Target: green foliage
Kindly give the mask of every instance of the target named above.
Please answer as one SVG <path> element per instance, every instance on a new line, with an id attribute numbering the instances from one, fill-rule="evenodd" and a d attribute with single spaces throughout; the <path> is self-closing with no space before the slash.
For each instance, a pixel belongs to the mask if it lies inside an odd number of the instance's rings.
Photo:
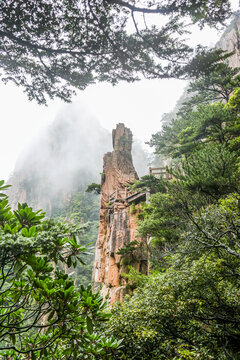
<path id="1" fill-rule="evenodd" d="M 214 73 L 220 74 L 222 70 L 225 75 L 224 70 L 228 69 L 230 68 L 222 63 L 230 57 L 234 52 L 229 53 L 219 48 L 215 49 L 213 48 L 209 50 L 205 47 L 198 46 L 196 50 L 196 55 L 190 63 L 186 65 L 185 70 L 189 74 L 191 78 L 208 77 L 210 78 Z"/>
<path id="2" fill-rule="evenodd" d="M 173 196 L 174 195 L 158 193 L 152 196 L 149 205 L 144 208 L 144 219 L 140 223 L 138 229 L 142 236 L 151 236 L 153 243 L 156 238 L 161 242 L 167 243 L 175 238 L 175 236 L 178 237 L 178 235 L 173 236 L 175 232 L 179 230 L 179 217 L 183 211 L 183 207 L 180 199 Z"/>
<path id="3" fill-rule="evenodd" d="M 18 208 L 15 212 L 14 210 L 14 214 L 19 222 L 23 228 L 27 228 L 33 225 L 38 225 L 43 218 L 45 217 L 45 213 L 40 210 L 39 210 L 36 212 L 33 211 L 31 207 L 27 207 L 29 206 L 25 203 L 22 204 L 18 203 Z"/>
<path id="4" fill-rule="evenodd" d="M 91 193 L 89 192 L 93 192 L 95 194 L 99 195 L 101 192 L 101 185 L 99 184 L 93 183 L 91 184 L 87 187 L 86 192 Z"/>
<path id="5" fill-rule="evenodd" d="M 137 213 L 137 209 L 135 204 L 134 203 L 130 205 L 130 214 L 133 215 Z"/>
<path id="6" fill-rule="evenodd" d="M 208 359 L 227 359 L 227 353 L 238 358 L 239 352 L 239 328 L 237 323 L 239 318 L 239 302 L 237 284 L 233 276 L 222 280 L 223 275 L 228 268 L 214 258 L 207 260 L 204 255 L 201 259 L 193 261 L 191 266 L 170 270 L 163 274 L 151 276 L 147 284 L 135 290 L 132 297 L 127 300 L 123 305 L 115 308 L 109 331 L 114 334 L 123 338 L 124 350 L 125 357 L 132 360 L 138 356 L 142 359 L 179 359 L 185 349 L 189 356 L 196 354 L 193 358 Z"/>
<path id="7" fill-rule="evenodd" d="M 0 191 L 4 191 L 8 189 L 10 186 L 11 185 L 4 185 L 4 180 L 1 180 L 0 183 Z M 6 197 L 6 194 L 1 192 L 0 195 L 1 198 Z"/>
<path id="8" fill-rule="evenodd" d="M 74 92 L 74 88 L 82 89 L 96 81 L 107 81 L 114 84 L 121 80 L 132 81 L 137 80 L 143 75 L 148 78 L 163 78 L 184 76 L 191 68 L 185 66 L 191 57 L 193 51 L 182 38 L 186 31 L 186 25 L 181 19 L 188 17 L 189 23 L 197 23 L 202 27 L 207 24 L 214 27 L 230 16 L 230 1 L 206 0 L 200 2 L 183 0 L 176 2 L 170 0 L 163 3 L 157 0 L 151 2 L 143 1 L 130 2 L 117 0 L 100 2 L 91 0 L 86 3 L 75 0 L 69 3 L 64 0 L 58 0 L 55 4 L 50 0 L 29 1 L 19 2 L 15 5 L 11 0 L 6 0 L 0 3 L 0 11 L 2 22 L 2 27 L 0 35 L 1 45 L 2 73 L 1 78 L 4 82 L 13 81 L 17 86 L 22 86 L 30 100 L 35 99 L 41 104 L 46 104 L 46 94 L 51 98 L 58 97 L 69 102 Z M 136 16 L 140 13 L 144 15 L 166 15 L 167 20 L 164 25 L 138 26 Z M 130 35 L 127 26 L 130 20 L 133 25 Z M 214 58 L 209 60 L 216 62 Z"/>
<path id="9" fill-rule="evenodd" d="M 176 117 L 170 124 L 165 125 L 162 131 L 152 136 L 150 145 L 155 146 L 156 152 L 164 156 L 175 158 L 188 154 L 195 148 L 200 146 L 203 142 L 216 141 L 227 144 L 235 150 L 239 150 L 239 119 L 238 115 L 239 109 L 238 103 L 239 69 L 237 68 L 232 69 L 229 65 L 224 62 L 217 62 L 216 66 L 212 69 L 205 65 L 203 59 L 207 60 L 209 55 L 204 51 L 197 62 L 196 67 L 197 71 L 196 80 L 191 83 L 188 89 L 188 93 L 190 93 L 190 99 L 183 104 Z M 218 103 L 208 104 L 214 101 L 221 101 L 224 100 L 229 104 Z M 202 74 L 199 67 L 200 65 L 204 68 Z M 230 96 L 234 90 L 234 96 Z M 216 54 L 212 54 L 214 59 Z M 199 78 L 199 71 L 201 74 Z"/>
<path id="10" fill-rule="evenodd" d="M 185 114 L 174 120 L 172 124 L 165 126 L 162 133 L 158 133 L 154 135 L 151 141 L 151 145 L 156 147 L 157 152 L 174 158 L 178 158 L 182 155 L 188 155 L 195 149 L 199 149 L 207 143 L 210 142 L 218 142 L 230 147 L 233 140 L 239 137 L 239 119 L 237 113 L 234 108 L 221 103 L 216 103 L 208 105 L 201 105 L 195 110 L 189 111 L 187 115 Z"/>
<path id="11" fill-rule="evenodd" d="M 217 205 L 211 205 L 195 214 L 186 225 L 186 229 L 180 234 L 181 241 L 176 254 L 170 257 L 170 265 L 164 272 L 156 273 L 143 282 L 137 283 L 138 287 L 134 292 L 132 296 L 127 298 L 124 304 L 115 306 L 109 330 L 110 333 L 123 338 L 123 351 L 127 359 L 139 358 L 144 359 L 217 359 L 238 359 L 240 352 L 239 342 L 240 334 L 239 290 L 240 281 L 239 272 L 240 267 L 239 234 L 240 225 L 239 218 L 239 195 L 233 194 L 222 200 Z"/>
<path id="12" fill-rule="evenodd" d="M 192 93 L 198 95 L 193 95 L 190 101 L 191 103 L 196 105 L 200 103 L 208 103 L 216 101 L 221 101 L 224 99 L 227 103 L 234 89 L 239 88 L 240 84 L 239 68 L 231 68 L 228 64 L 223 62 L 220 65 L 218 69 L 215 69 L 215 71 L 208 74 L 204 74 L 201 78 L 197 79 L 193 82 L 191 82 L 187 92 Z"/>
<path id="13" fill-rule="evenodd" d="M 183 181 L 183 186 L 192 191 L 198 191 L 203 192 L 215 198 L 229 193 L 238 189 L 239 183 L 238 179 L 239 177 L 239 161 L 236 152 L 231 152 L 225 144 L 217 143 L 210 143 L 204 145 L 201 149 L 192 151 L 192 153 L 184 160 L 182 160 L 177 168 L 172 171 L 175 178 Z"/>
<path id="14" fill-rule="evenodd" d="M 134 262 L 135 263 L 139 256 L 140 253 L 141 255 L 144 251 L 144 244 L 142 243 L 140 243 L 136 240 L 130 242 L 118 250 L 117 254 L 120 255 L 121 255 L 121 265 L 125 266 L 124 267 L 125 271 L 127 271 L 128 266 L 133 266 Z"/>
<path id="15" fill-rule="evenodd" d="M 163 178 L 158 179 L 153 175 L 144 175 L 146 176 L 142 176 L 140 180 L 134 180 L 134 183 L 130 185 L 128 185 L 130 189 L 134 191 L 138 190 L 143 191 L 148 191 L 152 194 L 153 194 L 160 191 L 164 191 L 165 186 L 165 182 Z"/>
<path id="16" fill-rule="evenodd" d="M 228 102 L 228 107 L 236 109 L 239 113 L 240 107 L 240 88 L 236 88 L 238 89 L 235 89 L 234 93 L 231 97 Z"/>
<path id="17" fill-rule="evenodd" d="M 138 281 L 138 274 L 130 274 L 134 291 L 132 296 L 128 296 L 123 304 L 117 304 L 113 310 L 113 317 L 107 331 L 115 336 L 123 339 L 123 359 L 198 359 L 207 360 L 213 359 L 228 360 L 240 358 L 240 300 L 239 296 L 240 280 L 240 225 L 239 138 L 239 88 L 227 103 L 202 104 L 195 107 L 193 103 L 188 103 L 189 111 L 183 108 L 175 120 L 154 137 L 157 152 L 176 157 L 168 171 L 174 176 L 171 181 L 161 180 L 155 194 L 150 197 L 149 203 L 143 207 L 143 220 L 139 222 L 139 234 L 144 237 L 151 238 L 151 266 L 156 272 L 143 281 Z M 216 75 L 216 87 L 220 90 L 220 75 L 209 73 L 208 77 L 213 83 Z M 205 84 L 206 77 L 199 80 L 195 87 Z M 227 75 L 223 82 L 227 89 Z M 234 84 L 235 79 L 229 79 L 229 84 Z"/>
<path id="18" fill-rule="evenodd" d="M 83 263 L 83 259 L 87 252 L 87 247 L 80 243 L 79 236 L 85 229 L 84 225 L 65 224 L 51 220 L 44 220 L 44 214 L 40 211 L 35 212 L 26 204 L 18 205 L 18 209 L 12 213 L 8 205 L 8 198 L 4 196 L 0 204 L 5 211 L 1 212 L 2 221 L 0 228 L 0 343 L 1 358 L 23 359 L 29 356 L 33 359 L 64 359 L 70 354 L 75 358 L 97 359 L 103 357 L 108 358 L 113 353 L 118 351 L 121 341 L 110 337 L 105 337 L 100 328 L 101 323 L 108 320 L 110 315 L 106 310 L 106 304 L 98 293 L 93 293 L 90 287 L 76 286 L 70 270 L 76 268 L 79 262 Z"/>
<path id="19" fill-rule="evenodd" d="M 92 271 L 94 259 L 94 248 L 97 238 L 98 234 L 99 214 L 99 206 L 100 208 L 99 200 L 99 196 L 91 193 L 86 193 L 83 189 L 75 192 L 71 195 L 71 199 L 65 206 L 58 210 L 53 212 L 53 216 L 57 219 L 63 222 L 69 221 L 74 224 L 86 224 L 86 229 L 81 235 L 81 243 L 88 246 L 89 251 L 85 254 L 84 259 L 85 265 L 78 264 L 74 272 L 73 276 L 76 282 L 87 286 L 91 283 L 92 279 Z"/>
<path id="20" fill-rule="evenodd" d="M 135 240 L 127 244 L 123 247 L 118 250 L 117 254 L 122 255 L 128 254 L 133 252 L 136 248 L 136 245 L 138 245 L 138 242 Z"/>
<path id="21" fill-rule="evenodd" d="M 145 274 L 140 273 L 135 269 L 131 266 L 129 266 L 128 269 L 128 273 L 122 273 L 121 275 L 125 278 L 127 279 L 127 285 L 131 287 L 132 290 L 138 287 L 142 287 L 144 285 L 148 282 L 148 276 L 144 275 Z"/>
<path id="22" fill-rule="evenodd" d="M 75 223 L 80 223 L 93 222 L 99 219 L 99 215 L 100 197 L 95 194 L 87 193 L 83 190 L 79 189 L 81 190 L 72 193 L 71 199 L 65 207 L 60 214 L 54 214 L 55 216 L 59 215 L 64 216 L 69 220 Z"/>
<path id="23" fill-rule="evenodd" d="M 238 111 L 235 105 L 237 91 L 230 99 L 227 105 L 219 103 L 200 105 L 197 110 L 193 109 L 188 113 L 183 112 L 169 125 L 164 128 L 161 134 L 156 134 L 154 140 L 158 151 L 166 155 L 171 155 L 177 159 L 168 170 L 174 177 L 173 181 L 165 184 L 165 189 L 160 191 L 150 199 L 150 203 L 144 210 L 144 219 L 139 228 L 140 234 L 152 237 L 154 243 L 168 251 L 173 250 L 179 241 L 179 237 L 193 213 L 199 209 L 217 201 L 221 197 L 235 191 L 239 192 L 239 152 L 238 148 L 239 138 L 239 122 Z M 163 254 L 164 259 L 166 254 Z"/>

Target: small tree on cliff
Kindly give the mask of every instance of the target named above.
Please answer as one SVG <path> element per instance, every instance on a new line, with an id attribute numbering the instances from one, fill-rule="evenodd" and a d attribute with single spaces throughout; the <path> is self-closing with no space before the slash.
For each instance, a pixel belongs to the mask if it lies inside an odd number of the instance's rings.
<path id="1" fill-rule="evenodd" d="M 182 19 L 186 16 L 193 23 L 199 23 L 202 28 L 206 24 L 213 26 L 223 22 L 230 14 L 230 5 L 228 0 L 206 0 L 202 1 L 188 0 L 173 1 L 169 0 L 138 1 L 106 0 L 101 1 L 91 0 L 86 1 L 44 0 L 35 1 L 31 0 L 5 0 L 0 3 L 1 24 L 0 29 L 0 53 L 2 73 L 0 78 L 5 82 L 11 81 L 23 87 L 30 100 L 34 99 L 41 103 L 46 103 L 46 95 L 52 98 L 57 96 L 66 101 L 70 101 L 74 88 L 84 89 L 88 85 L 96 81 L 107 81 L 115 85 L 119 80 L 135 81 L 142 75 L 147 78 L 164 78 L 185 76 L 186 71 L 185 66 L 191 59 L 192 49 L 178 37 L 185 33 L 185 25 Z M 149 25 L 146 16 L 153 16 L 156 23 L 161 22 L 160 15 L 167 16 L 168 20 L 163 26 Z M 131 20 L 133 26 L 131 34 L 128 25 Z"/>
<path id="2" fill-rule="evenodd" d="M 97 195 L 100 195 L 101 191 L 101 185 L 96 183 L 93 183 L 89 185 L 88 186 L 86 190 L 86 192 L 91 193 L 93 193 Z"/>

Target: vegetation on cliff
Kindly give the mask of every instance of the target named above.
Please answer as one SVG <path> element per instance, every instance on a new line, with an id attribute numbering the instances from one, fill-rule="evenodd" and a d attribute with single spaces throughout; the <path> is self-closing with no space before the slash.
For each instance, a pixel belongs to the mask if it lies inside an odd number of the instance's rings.
<path id="1" fill-rule="evenodd" d="M 238 359 L 240 355 L 240 300 L 239 296 L 240 280 L 240 223 L 239 218 L 240 184 L 239 180 L 240 132 L 239 112 L 240 108 L 238 81 L 238 70 L 233 71 L 224 63 L 217 71 L 201 78 L 191 86 L 195 92 L 192 99 L 183 105 L 175 119 L 152 138 L 151 142 L 159 155 L 173 158 L 172 165 L 167 169 L 173 176 L 172 180 L 161 179 L 152 181 L 152 187 L 155 193 L 144 207 L 143 220 L 139 222 L 139 234 L 152 237 L 151 259 L 153 274 L 141 281 L 141 275 L 134 276 L 138 287 L 124 303 L 114 308 L 109 332 L 123 339 L 123 359 L 227 359 Z M 205 103 L 206 98 L 211 100 L 214 84 L 216 78 L 217 97 L 219 92 L 234 93 L 226 102 Z M 139 186 L 149 186 L 152 177 L 147 176 L 140 181 Z M 204 102 L 192 101 L 193 97 L 201 100 L 202 94 Z"/>

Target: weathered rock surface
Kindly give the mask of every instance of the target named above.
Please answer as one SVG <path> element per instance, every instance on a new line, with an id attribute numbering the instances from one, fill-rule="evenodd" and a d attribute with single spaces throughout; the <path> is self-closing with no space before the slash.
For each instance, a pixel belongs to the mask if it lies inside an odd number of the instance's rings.
<path id="1" fill-rule="evenodd" d="M 137 238 L 137 210 L 130 212 L 130 206 L 132 203 L 135 209 L 141 207 L 138 203 L 142 195 L 138 193 L 136 201 L 131 199 L 132 194 L 125 185 L 139 178 L 133 166 L 131 153 L 132 145 L 132 132 L 122 124 L 118 124 L 116 130 L 112 130 L 114 152 L 105 154 L 104 161 L 101 185 L 101 203 L 99 233 L 98 240 L 96 245 L 94 271 L 93 269 L 94 282 L 102 287 L 102 295 L 110 298 L 111 303 L 120 300 L 121 302 L 126 291 L 126 279 L 121 275 L 128 271 L 126 263 L 130 264 L 137 270 L 147 274 L 147 257 L 146 252 L 137 250 L 138 246 L 131 254 L 118 255 L 118 251 L 131 242 L 137 240 L 139 244 L 143 245 L 143 239 Z"/>
<path id="2" fill-rule="evenodd" d="M 228 59 L 229 64 L 232 68 L 239 67 L 240 67 L 240 56 L 239 52 L 240 46 L 240 12 L 239 12 L 235 14 L 234 18 L 231 23 L 227 28 L 216 45 L 216 47 L 220 48 L 228 52 L 233 52 L 234 50 L 234 54 Z"/>

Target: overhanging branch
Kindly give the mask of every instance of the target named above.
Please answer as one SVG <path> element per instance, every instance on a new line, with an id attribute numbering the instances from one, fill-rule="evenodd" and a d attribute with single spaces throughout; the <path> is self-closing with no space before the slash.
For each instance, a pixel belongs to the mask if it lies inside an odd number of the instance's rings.
<path id="1" fill-rule="evenodd" d="M 171 13 L 172 9 L 169 9 L 169 7 L 163 7 L 157 6 L 157 7 L 152 9 L 150 8 L 146 8 L 138 7 L 128 3 L 128 2 L 120 0 L 104 0 L 107 2 L 112 4 L 116 4 L 129 9 L 130 10 L 134 12 L 140 12 L 146 14 L 160 14 L 165 15 Z"/>

